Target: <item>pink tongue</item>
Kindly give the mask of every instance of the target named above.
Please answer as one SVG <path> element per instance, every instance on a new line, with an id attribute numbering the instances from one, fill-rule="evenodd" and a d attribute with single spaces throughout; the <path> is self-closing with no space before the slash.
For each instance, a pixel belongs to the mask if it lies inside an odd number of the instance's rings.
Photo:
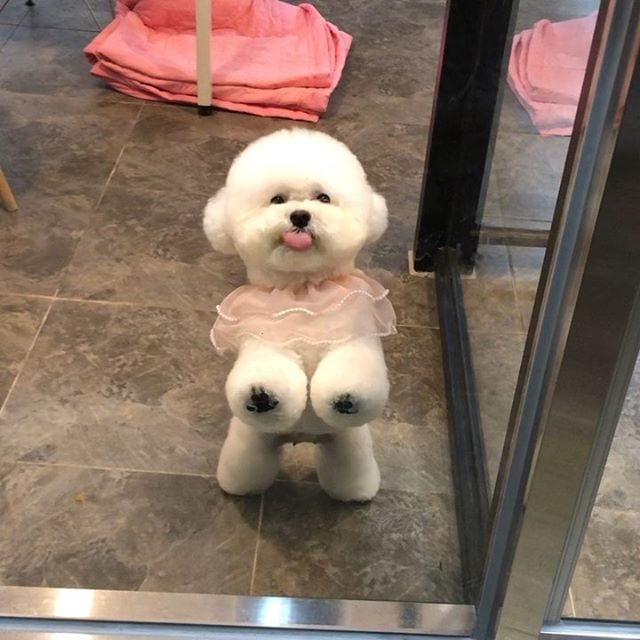
<path id="1" fill-rule="evenodd" d="M 282 239 L 284 245 L 292 250 L 301 251 L 307 250 L 311 247 L 313 240 L 310 234 L 306 232 L 300 232 L 288 231 L 283 234 Z"/>

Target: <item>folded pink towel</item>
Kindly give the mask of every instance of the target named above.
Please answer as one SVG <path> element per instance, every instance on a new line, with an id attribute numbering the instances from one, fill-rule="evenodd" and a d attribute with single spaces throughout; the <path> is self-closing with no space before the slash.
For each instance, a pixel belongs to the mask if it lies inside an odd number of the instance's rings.
<path id="1" fill-rule="evenodd" d="M 596 19 L 596 11 L 588 16 L 556 23 L 544 19 L 536 23 L 533 27 L 518 34 L 514 38 L 508 72 L 509 84 L 542 136 L 571 134 L 582 86 Z"/>
<path id="2" fill-rule="evenodd" d="M 294 6 L 278 0 L 214 0 L 212 4 L 212 26 L 211 57 L 213 106 L 259 115 L 290 118 L 315 122 L 326 109 L 330 95 L 340 79 L 352 38 L 327 21 L 309 4 Z M 195 3 L 172 0 L 117 0 L 116 17 L 84 50 L 92 65 L 91 72 L 119 91 L 143 99 L 196 103 Z"/>

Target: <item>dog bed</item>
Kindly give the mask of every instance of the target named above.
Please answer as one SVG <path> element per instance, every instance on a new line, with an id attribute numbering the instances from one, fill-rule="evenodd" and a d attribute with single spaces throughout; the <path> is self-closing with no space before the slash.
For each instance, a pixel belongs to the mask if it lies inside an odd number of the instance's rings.
<path id="1" fill-rule="evenodd" d="M 213 0 L 212 6 L 211 58 L 213 105 L 220 108 L 265 116 L 280 117 L 315 122 L 326 109 L 330 96 L 340 79 L 352 38 L 324 19 L 314 7 L 308 4 L 296 6 L 277 0 Z M 137 98 L 196 104 L 195 3 L 175 0 L 117 0 L 115 19 L 87 45 L 84 51 L 92 65 L 90 73 L 104 79 L 114 89 Z"/>

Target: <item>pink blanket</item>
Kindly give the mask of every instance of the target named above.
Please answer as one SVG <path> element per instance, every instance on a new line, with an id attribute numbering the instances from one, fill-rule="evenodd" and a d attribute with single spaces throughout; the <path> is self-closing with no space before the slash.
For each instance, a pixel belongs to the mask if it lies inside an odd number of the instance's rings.
<path id="1" fill-rule="evenodd" d="M 309 4 L 294 6 L 278 0 L 212 0 L 211 60 L 213 105 L 225 109 L 266 116 L 290 118 L 315 122 L 326 109 L 331 93 L 340 79 L 352 38 L 327 21 Z M 105 79 L 114 89 L 138 98 L 196 104 L 195 3 L 191 0 L 117 0 L 115 19 L 83 50 L 92 64 L 91 73 Z"/>
<path id="2" fill-rule="evenodd" d="M 508 72 L 508 83 L 528 113 L 542 136 L 559 135 L 571 135 L 585 72 L 587 60 L 594 31 L 596 12 L 588 16 L 556 23 L 544 19 L 536 23 L 533 27 L 518 34 L 514 38 Z"/>

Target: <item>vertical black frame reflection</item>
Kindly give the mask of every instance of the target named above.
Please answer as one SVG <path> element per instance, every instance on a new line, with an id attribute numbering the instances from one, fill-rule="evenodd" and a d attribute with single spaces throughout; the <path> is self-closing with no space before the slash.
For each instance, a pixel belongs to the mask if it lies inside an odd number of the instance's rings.
<path id="1" fill-rule="evenodd" d="M 448 0 L 440 61 L 413 252 L 414 268 L 417 272 L 434 271 L 435 275 L 447 401 L 458 528 L 461 550 L 464 594 L 467 602 L 476 602 L 480 588 L 489 526 L 489 496 L 485 457 L 460 280 L 460 270 L 474 264 L 480 232 L 479 216 L 485 199 L 495 139 L 504 74 L 509 57 L 512 31 L 517 11 L 518 0 Z"/>

